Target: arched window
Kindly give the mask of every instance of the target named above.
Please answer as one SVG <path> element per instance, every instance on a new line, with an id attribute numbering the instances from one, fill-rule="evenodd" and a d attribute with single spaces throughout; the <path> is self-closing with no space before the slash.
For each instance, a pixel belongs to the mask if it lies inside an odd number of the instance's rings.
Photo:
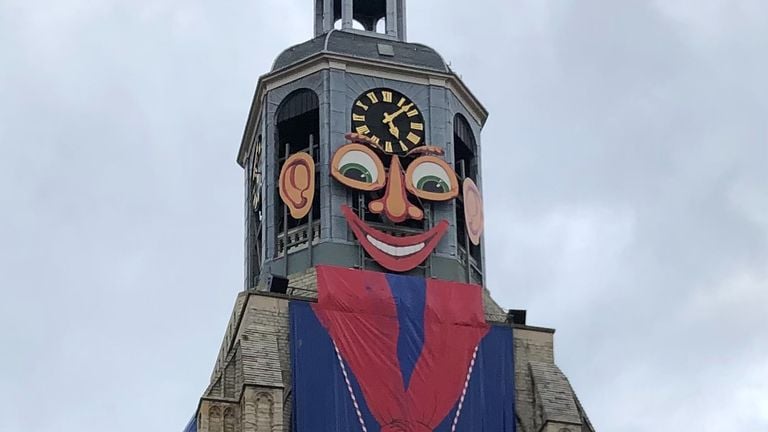
<path id="1" fill-rule="evenodd" d="M 470 125 L 464 116 L 460 114 L 456 114 L 454 118 L 453 148 L 454 152 L 454 166 L 461 182 L 466 178 L 470 178 L 477 183 L 478 177 L 477 145 L 474 133 Z M 479 271 L 482 271 L 482 265 L 481 248 L 471 243 L 466 231 L 466 224 L 464 212 L 464 207 L 462 199 L 457 199 L 456 204 L 456 216 L 457 237 L 461 254 L 466 258 L 468 250 L 470 259 L 468 264 L 476 266 Z"/>
<path id="2" fill-rule="evenodd" d="M 387 15 L 387 0 L 368 0 L 362 1 L 358 0 L 353 3 L 353 18 L 361 24 L 365 30 L 373 32 L 377 31 L 376 27 L 379 20 Z"/>
<path id="3" fill-rule="evenodd" d="M 377 34 L 388 34 L 387 28 L 389 23 L 389 31 L 400 40 L 405 40 L 405 20 L 403 15 L 406 0 L 315 0 L 315 35 L 320 36 L 334 29 L 339 30 L 354 29 L 359 31 L 370 32 Z M 387 18 L 393 21 L 388 23 Z"/>
<path id="4" fill-rule="evenodd" d="M 468 122 L 464 116 L 460 114 L 456 114 L 454 118 L 454 160 L 456 169 L 460 176 L 467 177 L 477 180 L 477 163 L 476 158 L 477 150 L 477 146 L 474 134 Z"/>
<path id="5" fill-rule="evenodd" d="M 274 174 L 274 184 L 277 185 L 280 170 L 283 164 L 290 155 L 300 152 L 310 153 L 317 164 L 319 160 L 319 100 L 317 95 L 314 91 L 307 89 L 300 89 L 288 95 L 279 106 L 275 118 L 276 168 Z M 296 220 L 289 216 L 287 207 L 275 192 L 274 204 L 275 212 L 276 256 L 282 256 L 285 252 L 308 243 L 309 239 L 319 238 L 320 226 L 320 191 L 319 170 L 316 170 L 315 189 L 315 197 L 312 211 L 302 219 Z"/>
<path id="6" fill-rule="evenodd" d="M 378 31 L 378 25 L 380 20 L 387 16 L 387 0 L 360 0 L 352 2 L 352 29 L 373 32 L 384 33 L 387 31 Z M 342 10 L 348 1 L 334 0 L 334 28 L 338 29 L 342 29 Z"/>
<path id="7" fill-rule="evenodd" d="M 258 276 L 261 270 L 263 227 L 263 216 L 264 208 L 262 200 L 263 173 L 262 160 L 261 161 L 263 147 L 262 136 L 260 133 L 255 140 L 253 148 L 248 160 L 247 171 L 251 175 L 247 178 L 250 194 L 250 200 L 253 212 L 248 222 L 248 233 L 252 255 L 249 258 L 248 267 L 246 274 L 250 276 Z M 246 287 L 251 288 L 251 281 Z"/>
<path id="8" fill-rule="evenodd" d="M 235 432 L 236 428 L 236 420 L 233 408 L 229 407 L 224 410 L 224 419 L 223 428 L 224 432 Z"/>
<path id="9" fill-rule="evenodd" d="M 216 406 L 212 406 L 209 411 L 209 419 L 208 424 L 210 432 L 222 432 L 223 428 L 222 415 L 220 407 Z"/>

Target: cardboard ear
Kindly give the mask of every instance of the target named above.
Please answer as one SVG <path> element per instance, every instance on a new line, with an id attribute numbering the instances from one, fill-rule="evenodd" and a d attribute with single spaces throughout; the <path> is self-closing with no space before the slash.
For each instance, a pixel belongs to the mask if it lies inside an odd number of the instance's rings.
<path id="1" fill-rule="evenodd" d="M 311 209 L 315 191 L 315 165 L 314 161 L 310 155 L 306 153 L 297 153 L 290 156 L 284 163 L 279 176 L 279 192 L 282 200 L 288 208 L 293 219 L 301 219 L 307 215 Z"/>
<path id="2" fill-rule="evenodd" d="M 467 232 L 471 242 L 475 245 L 479 245 L 484 229 L 484 218 L 482 197 L 478 188 L 472 179 L 466 178 L 463 183 L 463 191 L 464 209 Z"/>

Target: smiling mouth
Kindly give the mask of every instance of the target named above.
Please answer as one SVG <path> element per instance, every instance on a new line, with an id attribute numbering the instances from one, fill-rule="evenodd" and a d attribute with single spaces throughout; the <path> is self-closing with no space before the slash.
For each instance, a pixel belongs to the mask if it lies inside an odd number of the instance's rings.
<path id="1" fill-rule="evenodd" d="M 366 235 L 366 239 L 375 247 L 381 251 L 395 257 L 403 257 L 415 254 L 422 250 L 425 246 L 424 242 L 415 245 L 409 246 L 404 246 L 400 247 L 391 245 L 378 240 L 374 238 L 370 235 Z"/>
<path id="2" fill-rule="evenodd" d="M 375 261 L 384 267 L 392 271 L 403 272 L 411 270 L 421 264 L 435 248 L 445 233 L 448 227 L 448 221 L 442 221 L 425 233 L 404 237 L 396 237 L 378 230 L 368 225 L 363 221 L 347 205 L 342 205 L 342 211 L 351 229 L 362 246 Z"/>

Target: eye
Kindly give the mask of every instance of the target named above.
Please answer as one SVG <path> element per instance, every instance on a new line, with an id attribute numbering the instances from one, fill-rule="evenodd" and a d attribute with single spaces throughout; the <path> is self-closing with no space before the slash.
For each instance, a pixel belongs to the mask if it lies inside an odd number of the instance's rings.
<path id="1" fill-rule="evenodd" d="M 349 144 L 340 148 L 335 154 L 332 162 L 331 173 L 334 178 L 346 186 L 359 190 L 370 191 L 381 189 L 384 185 L 386 180 L 384 167 L 377 155 L 371 149 L 359 144 Z"/>
<path id="2" fill-rule="evenodd" d="M 413 179 L 415 187 L 419 190 L 434 193 L 446 193 L 450 192 L 449 180 L 444 170 L 438 165 L 430 163 L 423 163 L 414 172 L 414 177 Z"/>
<path id="3" fill-rule="evenodd" d="M 406 174 L 406 181 L 409 191 L 418 196 L 425 199 L 437 201 L 443 201 L 455 198 L 458 194 L 458 181 L 455 174 L 445 161 L 432 156 L 426 156 L 416 159 L 409 167 Z"/>
<path id="4" fill-rule="evenodd" d="M 367 183 L 375 183 L 378 179 L 379 174 L 374 161 L 367 153 L 360 151 L 355 150 L 345 153 L 339 162 L 338 169 L 343 176 L 352 180 Z"/>

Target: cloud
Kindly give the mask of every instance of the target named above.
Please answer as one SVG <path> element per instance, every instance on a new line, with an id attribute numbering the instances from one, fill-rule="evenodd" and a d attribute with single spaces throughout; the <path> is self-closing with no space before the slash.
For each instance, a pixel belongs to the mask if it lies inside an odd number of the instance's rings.
<path id="1" fill-rule="evenodd" d="M 531 322 L 557 327 L 557 358 L 572 380 L 598 428 L 619 431 L 678 430 L 684 427 L 707 431 L 723 430 L 713 417 L 736 418 L 746 430 L 765 428 L 763 417 L 746 414 L 737 402 L 717 405 L 725 394 L 754 394 L 755 381 L 744 380 L 745 371 L 760 370 L 767 349 L 758 319 L 766 310 L 762 293 L 768 289 L 768 225 L 764 216 L 768 194 L 768 154 L 765 98 L 768 89 L 758 76 L 768 72 L 763 53 L 768 35 L 759 3 L 709 1 L 700 8 L 690 2 L 585 2 L 518 2 L 506 9 L 478 8 L 466 14 L 443 13 L 468 30 L 437 39 L 440 49 L 492 112 L 483 136 L 484 188 L 488 208 L 487 262 L 490 288 L 506 307 L 528 307 Z"/>
<path id="2" fill-rule="evenodd" d="M 576 2 L 485 2 L 468 7 L 464 2 L 427 0 L 409 3 L 409 37 L 436 47 L 492 112 L 483 136 L 483 176 L 488 218 L 487 271 L 489 286 L 503 306 L 529 308 L 530 323 L 557 327 L 556 353 L 599 431 L 765 429 L 768 424 L 768 350 L 762 324 L 768 292 L 768 81 L 766 4 L 757 0 L 625 2 L 588 0 Z M 194 1 L 0 2 L 0 208 L 0 287 L 0 345 L 14 349 L 0 361 L 5 373 L 0 401 L 0 430 L 135 430 L 138 423 L 152 430 L 173 430 L 184 425 L 207 381 L 235 293 L 242 288 L 242 174 L 234 159 L 257 79 L 281 50 L 312 36 L 312 11 L 308 1 L 206 2 Z"/>

